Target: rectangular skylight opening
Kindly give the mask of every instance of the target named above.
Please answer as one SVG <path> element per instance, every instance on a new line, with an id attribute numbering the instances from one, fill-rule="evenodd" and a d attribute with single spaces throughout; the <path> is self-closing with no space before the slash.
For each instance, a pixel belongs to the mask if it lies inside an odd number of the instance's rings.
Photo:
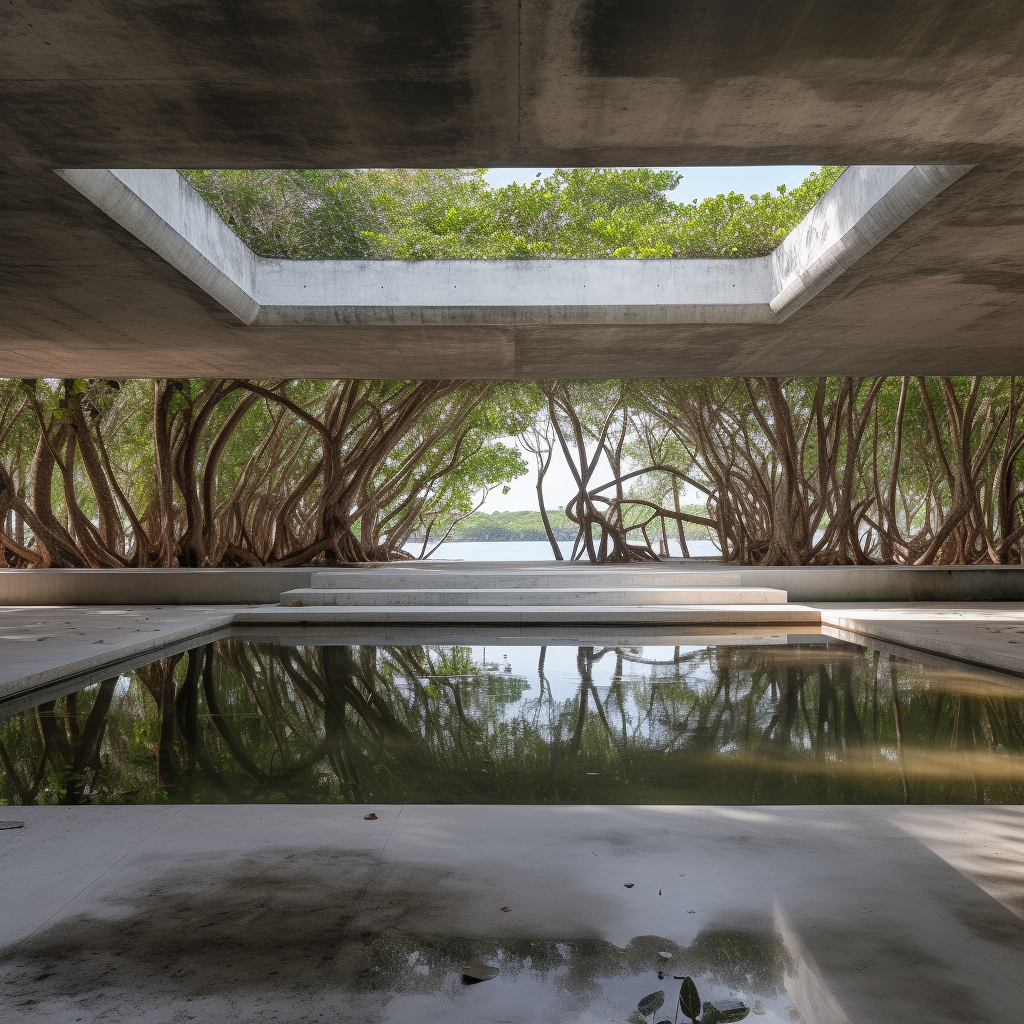
<path id="1" fill-rule="evenodd" d="M 768 256 L 838 179 L 843 167 L 633 167 L 597 168 L 181 170 L 181 174 L 254 253 L 264 258 L 306 260 L 623 259 L 726 259 Z"/>

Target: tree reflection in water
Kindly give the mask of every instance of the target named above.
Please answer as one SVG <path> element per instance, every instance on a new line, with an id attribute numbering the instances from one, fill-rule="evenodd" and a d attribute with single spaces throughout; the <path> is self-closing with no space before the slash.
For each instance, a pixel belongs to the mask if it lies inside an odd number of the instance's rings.
<path id="1" fill-rule="evenodd" d="M 1024 795 L 1022 692 L 964 668 L 928 668 L 896 656 L 843 644 L 681 647 L 658 659 L 632 647 L 576 648 L 577 683 L 570 694 L 549 680 L 550 648 L 540 647 L 533 684 L 460 646 L 288 646 L 233 638 L 206 645 L 16 714 L 0 724 L 0 800 L 5 803 L 297 802 L 694 803 L 1020 802 Z"/>
<path id="2" fill-rule="evenodd" d="M 477 960 L 500 966 L 499 984 L 515 985 L 517 1002 L 536 1006 L 537 1019 L 622 1019 L 639 1024 L 645 1019 L 634 1011 L 639 998 L 653 988 L 667 991 L 672 1004 L 681 985 L 673 976 L 685 972 L 699 980 L 702 991 L 715 998 L 734 992 L 776 1011 L 788 1002 L 783 980 L 792 963 L 778 936 L 772 930 L 710 928 L 698 933 L 689 945 L 681 945 L 671 939 L 655 935 L 636 936 L 622 947 L 598 938 L 558 941 L 532 938 L 494 939 L 405 935 L 381 935 L 368 942 L 353 971 L 355 993 L 384 997 L 421 997 L 449 994 L 462 965 Z M 663 951 L 672 955 L 668 964 L 660 955 Z"/>

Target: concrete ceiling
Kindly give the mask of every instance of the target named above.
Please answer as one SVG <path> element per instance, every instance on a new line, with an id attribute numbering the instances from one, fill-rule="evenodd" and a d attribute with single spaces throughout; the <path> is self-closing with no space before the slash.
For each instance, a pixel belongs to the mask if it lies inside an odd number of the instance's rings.
<path id="1" fill-rule="evenodd" d="M 973 5 L 951 0 L 646 0 L 466 0 L 448 3 L 428 0 L 265 0 L 258 2 L 95 0 L 89 4 L 12 0 L 0 12 L 0 369 L 5 376 L 281 375 L 286 376 L 555 376 L 1017 372 L 1024 316 L 1024 6 L 1012 0 Z M 147 167 L 619 165 L 756 164 L 760 163 L 973 164 L 975 168 L 916 214 L 783 324 L 291 327 L 243 325 L 55 174 L 54 168 Z"/>

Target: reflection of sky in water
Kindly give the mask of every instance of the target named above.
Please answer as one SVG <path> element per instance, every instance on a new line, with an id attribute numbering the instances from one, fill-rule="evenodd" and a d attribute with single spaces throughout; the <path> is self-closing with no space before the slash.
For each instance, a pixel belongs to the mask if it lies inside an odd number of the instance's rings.
<path id="1" fill-rule="evenodd" d="M 666 1019 L 688 1024 L 687 1018 L 674 1012 L 680 982 L 671 978 L 659 981 L 655 972 L 646 977 L 598 979 L 585 997 L 559 990 L 557 973 L 542 976 L 527 970 L 512 976 L 503 975 L 492 981 L 469 986 L 463 985 L 454 971 L 450 973 L 435 993 L 399 993 L 387 996 L 387 1005 L 366 1018 L 384 1024 L 406 1024 L 410 1021 L 431 1021 L 452 1024 L 512 1023 L 519 1024 L 604 1024 L 626 1022 L 635 1013 L 640 999 L 661 989 L 666 992 L 666 1003 L 655 1015 L 644 1018 L 635 1015 L 632 1021 L 650 1023 Z M 714 984 L 709 974 L 695 978 L 702 1000 L 733 996 L 755 1010 L 745 1020 L 758 1024 L 791 1024 L 802 1019 L 785 991 L 774 997 Z"/>
<path id="2" fill-rule="evenodd" d="M 616 692 L 615 707 L 627 722 L 641 726 L 641 731 L 646 732 L 654 725 L 645 696 L 642 707 L 638 702 L 648 685 L 667 683 L 683 684 L 690 691 L 703 694 L 717 685 L 713 654 L 705 645 L 587 648 L 565 645 L 525 646 L 495 643 L 469 647 L 473 663 L 500 680 L 525 682 L 520 699 L 510 696 L 506 688 L 489 698 L 479 693 L 463 697 L 469 714 L 488 714 L 500 710 L 501 718 L 510 719 L 535 709 L 540 702 L 561 705 L 576 701 L 581 688 L 580 650 L 594 651 L 589 666 L 592 687 L 587 690 L 591 704 L 596 698 L 606 707 L 618 671 L 622 686 Z M 543 653 L 543 685 L 540 677 Z"/>
<path id="3" fill-rule="evenodd" d="M 540 686 L 539 665 L 541 647 L 506 646 L 494 644 L 472 648 L 473 661 L 481 664 L 485 661 L 501 670 L 526 679 L 529 685 L 529 697 L 538 696 Z M 580 674 L 577 660 L 579 648 L 574 646 L 549 646 L 545 648 L 544 673 L 552 698 L 560 701 L 575 698 L 580 686 Z M 637 647 L 621 649 L 646 662 L 661 662 L 666 664 L 654 666 L 624 658 L 622 681 L 643 681 L 664 677 L 677 678 L 673 659 L 703 649 L 700 647 Z M 611 685 L 615 675 L 617 660 L 615 651 L 609 649 L 606 654 L 591 664 L 591 677 L 594 685 L 599 687 Z M 602 649 L 594 647 L 595 654 Z"/>
<path id="4" fill-rule="evenodd" d="M 786 1024 L 801 1018 L 786 991 L 784 975 L 792 964 L 777 935 L 769 933 L 708 931 L 698 935 L 688 948 L 663 937 L 641 936 L 622 949 L 602 940 L 579 942 L 532 942 L 526 939 L 509 946 L 463 939 L 377 936 L 364 950 L 351 1010 L 381 1024 L 425 1020 L 470 1024 L 481 1022 L 572 1022 L 576 1024 L 652 1024 L 665 1019 L 687 1021 L 676 1009 L 681 985 L 680 975 L 691 973 L 703 1003 L 736 998 L 752 1010 L 747 1019 L 768 1024 Z M 476 960 L 498 967 L 502 973 L 494 980 L 472 985 L 463 985 L 458 965 Z M 637 1011 L 642 999 L 660 991 L 665 997 L 661 1007 L 644 1018 Z M 674 955 L 667 963 L 654 951 L 665 948 Z"/>

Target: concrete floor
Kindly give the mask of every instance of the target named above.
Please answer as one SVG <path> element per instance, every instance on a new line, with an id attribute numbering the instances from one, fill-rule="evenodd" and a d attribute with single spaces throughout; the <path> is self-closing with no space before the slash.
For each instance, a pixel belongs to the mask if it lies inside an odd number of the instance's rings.
<path id="1" fill-rule="evenodd" d="M 102 669 L 117 666 L 119 670 L 152 662 L 154 650 L 177 645 L 188 647 L 195 638 L 230 626 L 232 609 L 220 607 L 181 606 L 101 606 L 28 607 L 0 607 L 0 698 L 60 680 L 69 676 L 101 670 L 100 679 L 110 675 Z"/>
<path id="2" fill-rule="evenodd" d="M 376 807 L 377 821 L 365 821 L 366 806 L 154 807 L 5 808 L 0 816 L 26 821 L 26 828 L 0 830 L 0 971 L 4 1021 L 267 1021 L 624 1022 L 646 994 L 664 989 L 671 1018 L 682 974 L 692 974 L 704 999 L 737 994 L 756 1010 L 749 1020 L 770 1022 L 1020 1021 L 1024 992 L 1024 807 Z M 0 691 L 9 692 L 85 669 L 146 663 L 155 644 L 189 646 L 199 636 L 243 621 L 260 632 L 295 629 L 309 608 L 219 606 L 0 608 Z M 824 630 L 863 642 L 898 643 L 1024 675 L 1024 604 L 818 605 Z M 474 960 L 501 966 L 499 979 L 470 987 L 461 984 L 459 968 Z"/>
<path id="3" fill-rule="evenodd" d="M 10 808 L 27 827 L 0 832 L 0 971 L 6 1022 L 322 1021 L 569 1022 L 625 1021 L 644 995 L 664 989 L 670 1018 L 681 975 L 692 973 L 705 1000 L 735 993 L 758 1011 L 751 1022 L 1019 1021 L 1024 1003 L 1024 809 L 1004 807 L 565 807 L 379 806 L 377 821 L 364 821 L 364 806 Z M 499 965 L 499 979 L 470 987 L 460 984 L 459 967 L 476 959 Z"/>
<path id="4" fill-rule="evenodd" d="M 315 1021 L 626 1022 L 642 997 L 664 989 L 670 1018 L 682 974 L 693 974 L 704 999 L 741 996 L 763 1022 L 1017 1021 L 1024 1001 L 1024 807 L 498 807 L 376 806 L 377 821 L 364 821 L 367 806 L 3 808 L 0 817 L 25 821 L 24 829 L 0 830 L 0 975 L 4 1021 Z M 154 644 L 191 645 L 196 637 L 243 620 L 261 632 L 294 629 L 308 608 L 162 607 L 0 608 L 0 693 L 62 677 L 77 667 L 146 662 Z M 861 642 L 900 643 L 1024 674 L 1024 605 L 821 605 L 822 628 Z M 499 979 L 468 988 L 459 983 L 459 967 L 477 959 L 501 966 Z"/>

